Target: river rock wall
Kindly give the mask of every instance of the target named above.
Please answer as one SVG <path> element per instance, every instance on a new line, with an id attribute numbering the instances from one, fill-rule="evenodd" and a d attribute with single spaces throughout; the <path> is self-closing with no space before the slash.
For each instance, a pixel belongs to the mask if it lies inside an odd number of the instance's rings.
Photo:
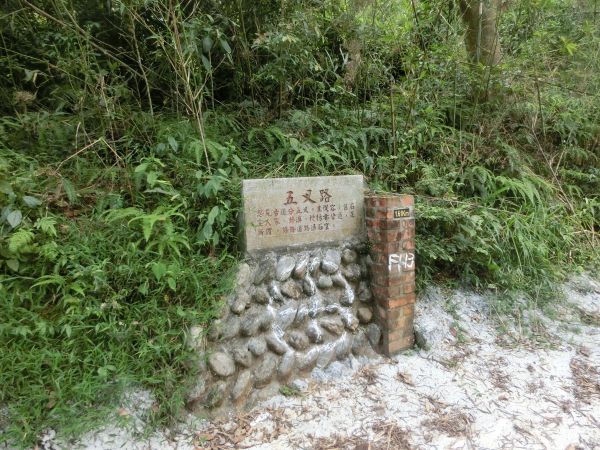
<path id="1" fill-rule="evenodd" d="M 351 353 L 357 356 L 373 356 L 380 346 L 381 334 L 379 326 L 374 322 L 373 297 L 368 283 L 370 259 L 365 244 L 353 242 L 333 247 L 289 253 L 269 253 L 261 257 L 250 259 L 240 265 L 234 294 L 228 300 L 222 317 L 211 325 L 204 341 L 201 330 L 192 330 L 190 337 L 192 346 L 201 346 L 201 378 L 190 394 L 188 406 L 192 409 L 216 412 L 233 407 L 238 408 L 273 394 L 290 380 L 310 373 L 315 367 L 324 368 L 336 360 L 345 360 Z"/>

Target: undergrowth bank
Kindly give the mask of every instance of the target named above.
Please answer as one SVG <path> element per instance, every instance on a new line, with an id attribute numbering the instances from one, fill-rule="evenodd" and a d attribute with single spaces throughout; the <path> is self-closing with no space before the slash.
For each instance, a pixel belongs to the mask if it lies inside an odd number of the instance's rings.
<path id="1" fill-rule="evenodd" d="M 411 193 L 416 197 L 418 282 L 434 278 L 497 290 L 499 311 L 514 311 L 507 294 L 523 287 L 538 304 L 552 297 L 551 282 L 567 270 L 588 264 L 596 257 L 600 191 L 598 26 L 591 2 L 516 2 L 501 16 L 500 33 L 505 60 L 493 70 L 471 66 L 464 55 L 458 12 L 440 1 L 420 1 L 415 14 L 409 2 L 376 3 L 304 2 L 283 5 L 245 1 L 216 6 L 200 2 L 170 7 L 161 2 L 105 2 L 8 0 L 0 14 L 0 400 L 12 438 L 32 443 L 43 428 L 79 429 L 106 415 L 112 395 L 131 382 L 152 388 L 156 396 L 155 418 L 164 423 L 176 416 L 194 374 L 183 336 L 190 327 L 207 323 L 228 291 L 228 275 L 239 256 L 236 227 L 241 177 L 364 173 L 372 190 Z"/>

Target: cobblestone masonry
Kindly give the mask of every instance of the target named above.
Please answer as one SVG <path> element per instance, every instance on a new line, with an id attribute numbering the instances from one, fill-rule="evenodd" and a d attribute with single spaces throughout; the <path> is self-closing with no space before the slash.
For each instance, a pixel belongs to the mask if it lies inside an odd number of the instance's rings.
<path id="1" fill-rule="evenodd" d="M 323 246 L 317 249 L 297 251 L 285 250 L 252 256 L 239 266 L 234 295 L 228 299 L 221 317 L 206 330 L 195 328 L 190 330 L 188 344 L 199 352 L 200 378 L 187 397 L 189 409 L 216 415 L 234 408 L 243 408 L 271 395 L 292 378 L 307 374 L 316 367 L 324 368 L 336 360 L 343 360 L 352 353 L 357 356 L 375 356 L 375 351 L 391 355 L 412 346 L 414 341 L 413 321 L 415 297 L 415 227 L 412 196 L 368 196 L 365 200 L 365 216 L 368 244 L 361 239 Z"/>
<path id="2" fill-rule="evenodd" d="M 366 223 L 367 233 L 371 246 L 371 254 L 373 262 L 371 269 L 371 289 L 376 302 L 375 312 L 383 334 L 382 350 L 388 356 L 413 346 L 414 340 L 413 322 L 415 297 L 415 243 L 414 198 L 408 195 L 398 196 L 371 196 L 366 198 Z"/>
<path id="3" fill-rule="evenodd" d="M 271 395 L 293 377 L 307 374 L 315 367 L 325 368 L 333 361 L 347 358 L 352 353 L 357 356 L 375 356 L 375 351 L 380 351 L 382 333 L 375 319 L 373 297 L 369 285 L 371 259 L 366 244 L 355 241 L 333 247 L 282 254 L 270 253 L 260 257 L 250 259 L 239 267 L 235 294 L 229 298 L 222 317 L 212 324 L 206 335 L 209 342 L 204 342 L 202 330 L 190 329 L 189 345 L 198 350 L 201 378 L 189 394 L 188 407 L 199 412 L 204 411 L 214 414 L 234 408 L 239 408 Z"/>

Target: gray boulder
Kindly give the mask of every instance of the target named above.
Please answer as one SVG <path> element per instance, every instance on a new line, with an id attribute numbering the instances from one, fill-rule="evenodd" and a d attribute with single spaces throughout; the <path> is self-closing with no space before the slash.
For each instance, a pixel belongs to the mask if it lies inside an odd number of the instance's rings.
<path id="1" fill-rule="evenodd" d="M 267 349 L 267 345 L 265 340 L 262 336 L 258 336 L 250 339 L 247 345 L 249 351 L 255 356 L 260 356 L 265 353 Z"/>
<path id="2" fill-rule="evenodd" d="M 294 368 L 296 360 L 295 352 L 289 351 L 283 355 L 278 367 L 278 376 L 283 380 L 290 376 Z"/>
<path id="3" fill-rule="evenodd" d="M 230 308 L 233 313 L 238 315 L 243 313 L 250 302 L 250 295 L 246 292 L 240 292 L 237 296 L 232 303 Z"/>
<path id="4" fill-rule="evenodd" d="M 256 335 L 261 327 L 263 319 L 263 313 L 256 311 L 246 315 L 243 319 L 241 325 L 241 331 L 242 335 L 247 336 L 252 336 Z"/>
<path id="5" fill-rule="evenodd" d="M 357 311 L 357 316 L 360 323 L 365 324 L 371 322 L 373 315 L 371 308 L 367 307 L 359 307 Z"/>
<path id="6" fill-rule="evenodd" d="M 239 344 L 234 347 L 231 351 L 234 361 L 239 365 L 246 368 L 251 366 L 253 359 L 252 355 L 248 349 L 247 345 Z"/>
<path id="7" fill-rule="evenodd" d="M 286 281 L 291 275 L 296 265 L 296 260 L 292 257 L 287 255 L 281 257 L 278 261 L 276 267 L 276 279 L 281 282 Z"/>
<path id="8" fill-rule="evenodd" d="M 333 335 L 340 336 L 344 330 L 344 324 L 339 316 L 333 316 L 331 317 L 327 317 L 320 320 L 320 325 L 327 331 Z"/>
<path id="9" fill-rule="evenodd" d="M 304 278 L 303 285 L 303 289 L 305 294 L 309 296 L 313 296 L 316 292 L 316 287 L 314 282 L 311 277 L 308 276 Z"/>
<path id="10" fill-rule="evenodd" d="M 357 254 L 354 250 L 347 248 L 348 249 L 344 249 L 342 253 L 341 258 L 344 264 L 351 264 L 356 262 L 357 260 L 358 255 Z"/>
<path id="11" fill-rule="evenodd" d="M 267 258 L 261 262 L 255 272 L 254 279 L 253 281 L 256 286 L 263 283 L 267 283 L 271 281 L 275 275 L 275 262 L 273 258 Z"/>
<path id="12" fill-rule="evenodd" d="M 251 371 L 242 371 L 238 377 L 231 392 L 231 398 L 236 402 L 242 401 L 246 398 L 249 393 L 252 386 L 253 379 Z"/>
<path id="13" fill-rule="evenodd" d="M 215 352 L 210 355 L 208 359 L 209 366 L 213 372 L 217 375 L 221 377 L 229 377 L 235 373 L 235 364 L 233 358 L 225 352 Z"/>
<path id="14" fill-rule="evenodd" d="M 375 347 L 378 345 L 381 339 L 381 331 L 380 327 L 376 324 L 374 323 L 370 323 L 367 327 L 366 331 L 368 339 L 372 346 Z"/>
<path id="15" fill-rule="evenodd" d="M 255 387 L 263 387 L 267 385 L 272 379 L 275 373 L 276 367 L 277 367 L 278 359 L 275 355 L 271 353 L 267 353 L 263 358 L 261 362 L 258 364 L 254 370 L 254 383 Z"/>
<path id="16" fill-rule="evenodd" d="M 208 391 L 204 402 L 205 406 L 210 409 L 214 408 L 220 405 L 223 401 L 225 397 L 225 393 L 227 389 L 227 383 L 223 381 L 218 381 L 211 386 Z"/>
<path id="17" fill-rule="evenodd" d="M 298 350 L 302 350 L 306 349 L 309 345 L 309 340 L 307 336 L 302 331 L 294 330 L 289 333 L 287 337 L 287 341 L 294 349 Z"/>
<path id="18" fill-rule="evenodd" d="M 265 338 L 267 346 L 272 352 L 276 354 L 281 355 L 285 354 L 289 349 L 289 348 L 285 341 L 278 336 L 274 333 L 272 333 Z"/>
<path id="19" fill-rule="evenodd" d="M 327 275 L 322 275 L 318 277 L 317 286 L 321 289 L 327 289 L 332 287 L 333 285 L 332 277 L 331 277 Z"/>
<path id="20" fill-rule="evenodd" d="M 269 302 L 270 297 L 269 293 L 265 287 L 255 287 L 252 293 L 252 297 L 253 301 L 259 304 L 268 304 Z"/>
<path id="21" fill-rule="evenodd" d="M 293 272 L 293 277 L 297 279 L 303 279 L 307 273 L 309 264 L 309 257 L 305 255 L 305 256 L 300 257 L 297 262 Z"/>
<path id="22" fill-rule="evenodd" d="M 281 293 L 286 296 L 293 299 L 297 299 L 301 297 L 302 293 L 302 287 L 296 281 L 292 280 L 287 280 L 281 287 Z"/>

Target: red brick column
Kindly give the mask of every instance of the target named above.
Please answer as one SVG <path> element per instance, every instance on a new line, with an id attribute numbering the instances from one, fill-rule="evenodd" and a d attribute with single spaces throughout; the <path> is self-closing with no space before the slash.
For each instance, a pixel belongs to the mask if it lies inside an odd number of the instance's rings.
<path id="1" fill-rule="evenodd" d="M 414 197 L 409 195 L 366 196 L 366 223 L 367 233 L 371 246 L 371 255 L 373 262 L 371 269 L 371 288 L 377 305 L 375 309 L 377 318 L 382 328 L 383 352 L 389 356 L 413 346 L 414 340 L 413 326 L 415 295 L 415 240 Z"/>

